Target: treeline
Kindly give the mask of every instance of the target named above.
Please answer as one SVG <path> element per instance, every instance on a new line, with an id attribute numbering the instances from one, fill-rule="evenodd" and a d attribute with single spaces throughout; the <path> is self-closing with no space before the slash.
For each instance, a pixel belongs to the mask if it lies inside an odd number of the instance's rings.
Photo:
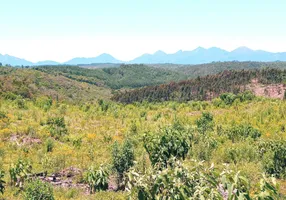
<path id="1" fill-rule="evenodd" d="M 181 73 L 167 69 L 150 67 L 145 65 L 122 65 L 119 67 L 110 68 L 112 67 L 105 68 L 91 69 L 81 67 L 73 66 L 47 66 L 37 67 L 34 69 L 41 71 L 52 74 L 56 74 L 64 76 L 71 79 L 79 81 L 102 86 L 106 86 L 113 89 L 130 88 L 135 88 L 166 83 L 172 81 L 178 81 L 187 77 L 181 74 Z"/>
<path id="2" fill-rule="evenodd" d="M 178 83 L 172 82 L 168 84 L 165 84 L 137 89 L 117 94 L 113 96 L 113 100 L 115 100 L 123 103 L 127 103 L 149 101 L 149 102 L 156 101 L 179 101 L 202 100 L 210 100 L 217 97 L 221 94 L 227 92 L 236 94 L 247 90 L 247 85 L 252 81 L 250 80 L 256 79 L 260 83 L 266 84 L 277 83 L 283 83 L 286 79 L 286 70 L 274 69 L 266 68 L 268 69 L 256 70 L 244 70 L 238 71 L 230 70 L 232 71 L 227 70 L 216 75 L 208 75 L 204 77 L 196 77 L 198 78 L 179 82 Z"/>

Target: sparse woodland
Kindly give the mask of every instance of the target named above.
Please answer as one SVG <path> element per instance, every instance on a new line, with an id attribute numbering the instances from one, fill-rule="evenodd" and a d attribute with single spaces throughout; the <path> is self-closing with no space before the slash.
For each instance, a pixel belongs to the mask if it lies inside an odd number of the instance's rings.
<path id="1" fill-rule="evenodd" d="M 127 68 L 89 69 L 64 66 L 30 69 L 19 69 L 0 66 L 0 199 L 141 199 L 236 199 L 273 200 L 286 198 L 286 101 L 257 96 L 243 87 L 256 78 L 260 84 L 285 84 L 286 72 L 280 69 L 272 69 L 233 71 L 225 71 L 216 75 L 202 76 L 186 81 L 167 83 L 171 80 L 176 81 L 182 80 L 179 71 L 177 79 L 171 72 L 175 69 L 166 69 L 145 67 L 140 76 L 150 69 L 163 79 L 147 84 L 140 79 L 136 84 L 136 78 L 129 82 L 109 76 L 105 77 L 104 73 L 111 74 L 130 73 Z M 100 70 L 92 73 L 89 70 Z M 148 86 L 136 89 L 129 88 Z"/>

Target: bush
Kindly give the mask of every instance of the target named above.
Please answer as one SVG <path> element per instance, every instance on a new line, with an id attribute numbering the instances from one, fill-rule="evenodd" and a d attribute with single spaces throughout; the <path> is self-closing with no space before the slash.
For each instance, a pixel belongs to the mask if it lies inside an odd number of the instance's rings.
<path id="1" fill-rule="evenodd" d="M 0 111 L 0 119 L 8 118 L 7 117 L 7 116 L 5 112 Z"/>
<path id="2" fill-rule="evenodd" d="M 225 93 L 220 95 L 220 99 L 227 105 L 232 105 L 232 104 L 235 100 L 236 99 L 236 95 L 235 95 L 231 93 Z"/>
<path id="3" fill-rule="evenodd" d="M 163 167 L 167 167 L 167 162 L 171 157 L 175 157 L 179 159 L 185 159 L 187 154 L 191 147 L 191 143 L 192 133 L 176 122 L 172 127 L 168 127 L 164 128 L 158 133 L 152 134 L 148 134 L 144 136 L 144 146 L 149 155 L 149 157 L 153 165 L 158 163 Z"/>
<path id="4" fill-rule="evenodd" d="M 217 171 L 213 167 L 209 168 L 204 167 L 201 163 L 193 163 L 191 168 L 187 168 L 177 161 L 170 161 L 173 163 L 168 166 L 173 166 L 165 169 L 156 168 L 156 167 L 148 171 L 144 174 L 133 169 L 131 169 L 127 176 L 128 185 L 128 189 L 130 192 L 130 197 L 136 199 L 142 200 L 153 199 L 228 199 L 251 199 L 250 194 L 251 188 L 248 180 L 238 172 L 239 173 L 234 173 L 230 170 L 226 169 L 221 172 Z M 257 191 L 254 200 L 266 199 L 279 199 L 277 187 L 275 181 L 269 181 L 265 176 L 260 182 L 260 191 Z"/>
<path id="5" fill-rule="evenodd" d="M 92 193 L 103 190 L 107 190 L 108 188 L 108 179 L 109 175 L 108 171 L 101 166 L 99 169 L 95 170 L 94 167 L 90 167 L 87 172 L 85 180 L 88 185 L 89 185 L 90 193 Z"/>
<path id="6" fill-rule="evenodd" d="M 213 151 L 217 148 L 218 144 L 218 142 L 213 137 L 205 136 L 200 136 L 199 138 L 195 138 L 193 139 L 197 141 L 194 141 L 192 145 L 193 145 L 192 155 L 196 157 L 197 159 L 201 160 L 208 161 L 211 159 Z"/>
<path id="7" fill-rule="evenodd" d="M 46 140 L 45 146 L 46 144 L 46 152 L 52 152 L 54 147 L 54 143 L 53 139 L 49 138 Z"/>
<path id="8" fill-rule="evenodd" d="M 6 182 L 2 179 L 4 179 L 4 175 L 5 175 L 4 171 L 0 170 L 0 193 L 2 193 L 3 194 L 5 190 L 5 186 Z"/>
<path id="9" fill-rule="evenodd" d="M 258 159 L 258 157 L 256 149 L 253 145 L 254 144 L 237 143 L 231 146 L 232 147 L 225 148 L 224 153 L 224 155 L 222 155 L 223 159 L 223 162 L 236 164 L 240 162 L 250 162 L 254 161 Z"/>
<path id="10" fill-rule="evenodd" d="M 27 109 L 27 107 L 26 103 L 24 99 L 17 99 L 16 104 L 19 109 Z"/>
<path id="11" fill-rule="evenodd" d="M 213 131 L 214 124 L 213 119 L 213 117 L 211 113 L 207 112 L 203 112 L 201 118 L 199 118 L 196 122 L 198 130 L 199 133 L 204 134 L 208 131 Z"/>
<path id="12" fill-rule="evenodd" d="M 54 200 L 53 188 L 52 187 L 49 183 L 43 182 L 41 180 L 37 179 L 35 180 L 33 180 L 26 185 L 24 189 L 24 199 L 27 200 Z"/>
<path id="13" fill-rule="evenodd" d="M 55 117 L 53 118 L 49 118 L 47 121 L 47 125 L 49 125 L 49 130 L 51 134 L 51 136 L 56 138 L 57 139 L 58 139 L 67 134 L 68 132 L 68 131 L 65 124 L 64 119 L 63 117 Z"/>
<path id="14" fill-rule="evenodd" d="M 11 184 L 19 187 L 22 188 L 24 182 L 27 178 L 29 173 L 31 173 L 32 168 L 31 164 L 27 161 L 26 161 L 19 159 L 17 163 L 11 166 L 11 168 L 9 170 L 11 180 Z"/>
<path id="15" fill-rule="evenodd" d="M 7 100 L 16 100 L 18 96 L 15 94 L 11 92 L 8 92 L 4 94 L 4 98 Z"/>
<path id="16" fill-rule="evenodd" d="M 250 125 L 236 125 L 227 130 L 225 132 L 228 138 L 228 139 L 232 140 L 233 143 L 239 141 L 243 140 L 247 138 L 251 138 L 255 140 L 261 136 L 261 132 L 257 129 L 254 128 Z"/>
<path id="17" fill-rule="evenodd" d="M 127 171 L 129 168 L 133 166 L 134 162 L 134 149 L 132 144 L 130 140 L 128 138 L 127 141 L 126 139 L 121 147 L 116 140 L 114 144 L 113 145 L 112 157 L 113 159 L 113 167 L 119 176 L 120 183 L 123 177 L 123 173 Z"/>
<path id="18" fill-rule="evenodd" d="M 279 178 L 285 178 L 286 176 L 286 142 L 284 141 L 270 141 L 266 142 L 262 142 L 259 146 L 260 151 L 261 150 L 263 161 L 262 159 L 263 166 L 266 172 Z"/>

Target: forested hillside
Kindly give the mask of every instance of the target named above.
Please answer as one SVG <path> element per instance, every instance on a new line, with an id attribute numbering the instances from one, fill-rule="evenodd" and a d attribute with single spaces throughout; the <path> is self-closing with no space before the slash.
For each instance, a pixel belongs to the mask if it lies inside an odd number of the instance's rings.
<path id="1" fill-rule="evenodd" d="M 110 68 L 91 69 L 72 66 L 55 66 L 37 67 L 36 69 L 44 72 L 54 74 L 58 74 L 78 81 L 85 82 L 97 85 L 104 85 L 113 89 L 128 88 L 134 88 L 141 87 L 149 85 L 154 85 L 168 82 L 173 81 L 181 80 L 187 77 L 178 72 L 169 70 L 167 69 L 150 67 L 143 65 L 122 65 L 119 67 Z"/>
<path id="2" fill-rule="evenodd" d="M 113 97 L 114 100 L 124 103 L 140 102 L 147 101 L 179 101 L 202 100 L 210 100 L 217 97 L 221 94 L 227 92 L 236 94 L 248 90 L 252 90 L 251 83 L 255 82 L 254 86 L 258 84 L 284 84 L 286 80 L 286 70 L 272 69 L 263 69 L 261 70 L 255 70 L 229 71 L 227 70 L 216 75 L 208 75 L 204 77 L 197 77 L 199 78 L 178 82 L 179 83 L 171 82 L 171 83 L 137 89 L 118 94 Z M 281 85 L 282 91 L 279 91 L 284 94 L 284 89 Z"/>

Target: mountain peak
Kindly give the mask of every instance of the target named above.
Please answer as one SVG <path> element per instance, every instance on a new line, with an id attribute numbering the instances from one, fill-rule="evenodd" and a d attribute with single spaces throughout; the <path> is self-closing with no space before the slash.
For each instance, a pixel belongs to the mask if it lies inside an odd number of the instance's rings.
<path id="1" fill-rule="evenodd" d="M 253 52 L 253 50 L 245 46 L 240 46 L 242 47 L 239 47 L 232 51 L 232 52 L 239 53 L 246 53 Z"/>
<path id="2" fill-rule="evenodd" d="M 202 47 L 198 46 L 200 47 L 197 47 L 197 48 L 192 51 L 194 52 L 199 52 L 207 50 L 206 49 Z"/>
<path id="3" fill-rule="evenodd" d="M 154 55 L 165 55 L 167 53 L 163 52 L 165 51 L 159 50 L 155 52 Z"/>

